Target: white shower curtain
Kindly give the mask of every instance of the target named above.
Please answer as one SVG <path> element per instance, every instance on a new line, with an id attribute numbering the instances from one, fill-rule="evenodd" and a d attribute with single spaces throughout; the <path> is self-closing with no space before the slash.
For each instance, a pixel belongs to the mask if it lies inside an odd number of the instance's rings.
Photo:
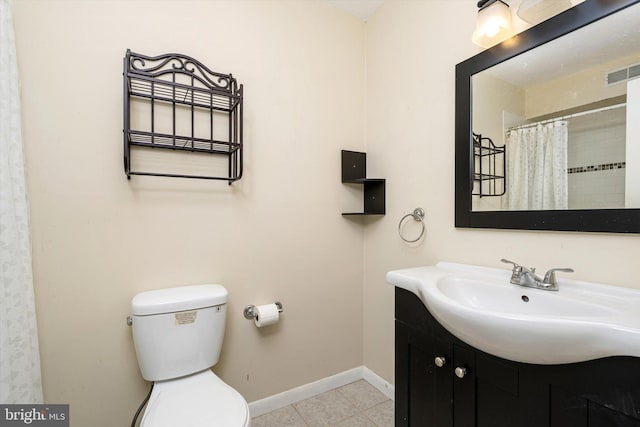
<path id="1" fill-rule="evenodd" d="M 33 404 L 42 403 L 40 360 L 35 313 L 28 211 L 26 192 L 21 126 L 19 81 L 10 0 L 0 0 L 0 404 L 12 404 L 16 403 Z"/>
<path id="2" fill-rule="evenodd" d="M 510 210 L 552 210 L 567 209 L 568 205 L 567 147 L 568 141 L 567 121 L 555 121 L 550 123 L 527 126 L 510 130 L 507 135 L 507 190 L 504 200 L 503 208 Z"/>

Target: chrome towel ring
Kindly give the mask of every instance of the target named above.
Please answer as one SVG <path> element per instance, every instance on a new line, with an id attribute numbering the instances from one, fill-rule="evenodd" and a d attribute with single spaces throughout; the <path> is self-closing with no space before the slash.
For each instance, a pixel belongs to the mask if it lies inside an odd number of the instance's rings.
<path id="1" fill-rule="evenodd" d="M 408 243 L 415 243 L 423 237 L 425 230 L 425 225 L 424 221 L 425 213 L 422 208 L 419 207 L 414 209 L 412 213 L 407 214 L 402 217 L 399 223 L 398 228 L 398 232 L 402 240 Z M 415 221 L 419 221 L 421 224 L 421 231 L 418 237 L 412 240 L 405 238 L 402 233 L 402 227 L 405 220 L 411 216 Z"/>

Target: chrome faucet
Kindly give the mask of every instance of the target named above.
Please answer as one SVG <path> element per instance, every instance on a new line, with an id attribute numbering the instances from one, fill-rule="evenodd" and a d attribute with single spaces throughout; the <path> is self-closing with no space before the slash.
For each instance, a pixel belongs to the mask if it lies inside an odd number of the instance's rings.
<path id="1" fill-rule="evenodd" d="M 521 266 L 514 262 L 506 259 L 501 259 L 501 262 L 508 263 L 513 265 L 512 275 L 510 281 L 510 283 L 522 286 L 554 291 L 558 290 L 557 280 L 555 273 L 556 271 L 567 272 L 573 272 L 574 270 L 570 268 L 552 268 L 541 278 L 535 274 L 535 268 L 528 268 Z"/>

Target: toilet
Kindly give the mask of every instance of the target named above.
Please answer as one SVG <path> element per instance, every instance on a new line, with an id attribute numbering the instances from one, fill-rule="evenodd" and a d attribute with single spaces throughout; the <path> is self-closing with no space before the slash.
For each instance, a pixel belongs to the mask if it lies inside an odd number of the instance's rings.
<path id="1" fill-rule="evenodd" d="M 131 302 L 131 323 L 136 354 L 141 373 L 145 380 L 155 382 L 139 427 L 250 427 L 250 415 L 246 400 L 235 390 L 214 374 L 210 368 L 218 362 L 224 334 L 228 293 L 224 286 L 207 284 L 148 291 L 136 295 Z"/>

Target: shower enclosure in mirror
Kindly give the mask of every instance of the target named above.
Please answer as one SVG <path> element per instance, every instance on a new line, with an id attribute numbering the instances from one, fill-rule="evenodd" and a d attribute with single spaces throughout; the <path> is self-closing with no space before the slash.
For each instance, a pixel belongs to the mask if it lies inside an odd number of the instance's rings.
<path id="1" fill-rule="evenodd" d="M 587 0 L 573 8 L 458 65 L 456 69 L 456 227 L 476 227 L 623 232 L 640 232 L 640 25 L 640 0 Z M 473 135 L 490 138 L 495 146 L 504 148 L 504 162 L 489 163 L 478 161 L 474 148 Z M 495 167 L 489 175 L 498 179 L 478 179 L 490 165 Z M 497 185 L 505 191 L 489 191 Z"/>

